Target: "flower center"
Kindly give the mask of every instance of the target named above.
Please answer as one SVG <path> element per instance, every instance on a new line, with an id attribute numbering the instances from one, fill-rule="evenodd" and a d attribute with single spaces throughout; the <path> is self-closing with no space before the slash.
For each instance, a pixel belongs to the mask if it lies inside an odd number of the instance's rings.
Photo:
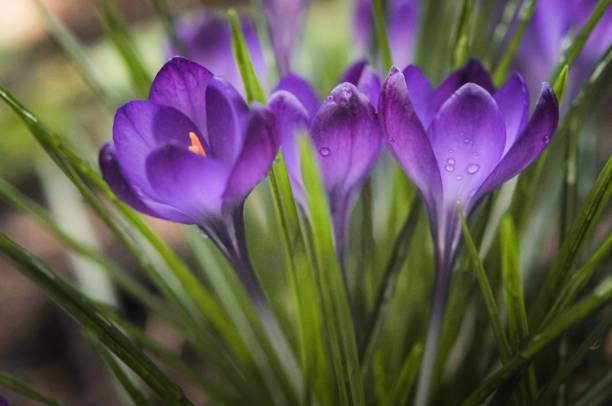
<path id="1" fill-rule="evenodd" d="M 204 148 L 196 134 L 197 133 L 191 132 L 189 132 L 189 137 L 191 141 L 191 146 L 188 147 L 189 151 L 196 154 L 201 156 L 206 157 L 206 152 Z"/>

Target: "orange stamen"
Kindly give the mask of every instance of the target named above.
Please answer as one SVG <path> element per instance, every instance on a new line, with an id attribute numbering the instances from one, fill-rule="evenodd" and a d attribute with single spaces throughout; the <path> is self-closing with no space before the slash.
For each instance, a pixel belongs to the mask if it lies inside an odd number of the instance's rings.
<path id="1" fill-rule="evenodd" d="M 189 136 L 191 141 L 191 145 L 188 149 L 192 152 L 201 156 L 206 157 L 206 152 L 199 139 L 195 133 L 193 132 L 189 132 Z"/>

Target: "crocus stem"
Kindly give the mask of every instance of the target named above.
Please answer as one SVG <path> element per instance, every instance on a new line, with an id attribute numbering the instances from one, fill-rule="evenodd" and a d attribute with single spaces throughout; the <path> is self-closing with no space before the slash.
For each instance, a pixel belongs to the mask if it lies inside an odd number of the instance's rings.
<path id="1" fill-rule="evenodd" d="M 425 344 L 425 352 L 423 357 L 415 401 L 415 406 L 426 406 L 429 398 L 429 392 L 431 388 L 431 383 L 437 355 L 438 343 L 447 300 L 451 275 L 451 262 L 442 260 L 436 270 L 436 278 L 434 288 L 434 294 L 432 306 L 432 311 Z"/>

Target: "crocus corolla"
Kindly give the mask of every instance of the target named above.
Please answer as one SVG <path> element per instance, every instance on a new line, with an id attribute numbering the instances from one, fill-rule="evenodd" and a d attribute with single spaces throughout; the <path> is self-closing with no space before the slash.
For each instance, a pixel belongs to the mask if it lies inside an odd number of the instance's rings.
<path id="1" fill-rule="evenodd" d="M 495 89 L 488 74 L 478 62 L 472 61 L 449 75 L 435 90 L 416 66 L 408 66 L 403 72 L 393 67 L 382 86 L 379 107 L 379 115 L 384 136 L 389 148 L 401 166 L 420 191 L 427 206 L 436 259 L 436 278 L 432 313 L 416 404 L 425 404 L 433 364 L 435 360 L 435 349 L 445 305 L 451 273 L 461 236 L 461 227 L 456 205 L 460 202 L 466 217 L 470 215 L 482 197 L 529 166 L 542 152 L 550 142 L 558 122 L 558 107 L 556 97 L 548 84 L 544 83 L 535 109 L 529 119 L 529 93 L 520 75 L 514 73 L 500 89 Z"/>
<path id="2" fill-rule="evenodd" d="M 296 136 L 302 131 L 310 136 L 317 155 L 330 206 L 336 240 L 336 246 L 341 262 L 343 254 L 347 229 L 347 221 L 351 200 L 373 167 L 382 147 L 382 140 L 375 107 L 380 91 L 380 80 L 376 73 L 363 62 L 358 62 L 349 68 L 340 82 L 322 104 L 309 84 L 301 78 L 292 74 L 285 76 L 279 83 L 269 100 L 269 107 L 277 116 L 281 133 L 281 146 L 296 199 L 303 205 L 304 201 L 299 159 L 296 143 Z"/>
<path id="3" fill-rule="evenodd" d="M 276 119 L 270 109 L 256 104 L 249 106 L 229 83 L 213 75 L 210 71 L 196 63 L 178 57 L 172 59 L 163 66 L 153 81 L 148 99 L 129 102 L 118 109 L 115 115 L 113 129 L 113 141 L 104 145 L 100 152 L 99 161 L 103 176 L 115 194 L 134 209 L 151 216 L 179 223 L 197 225 L 212 239 L 232 263 L 251 292 L 258 292 L 259 288 L 249 263 L 244 236 L 243 205 L 245 198 L 258 182 L 265 178 L 277 152 L 279 144 L 279 133 Z"/>
<path id="4" fill-rule="evenodd" d="M 177 28 L 177 32 L 181 47 L 170 46 L 167 53 L 169 58 L 176 56 L 183 56 L 205 67 L 227 81 L 244 96 L 244 89 L 242 81 L 233 56 L 230 24 L 228 19 L 211 12 L 203 12 L 190 21 L 180 23 Z M 261 46 L 258 37 L 256 28 L 246 14 L 240 14 L 240 24 L 254 69 L 260 81 L 265 85 L 267 69 Z"/>

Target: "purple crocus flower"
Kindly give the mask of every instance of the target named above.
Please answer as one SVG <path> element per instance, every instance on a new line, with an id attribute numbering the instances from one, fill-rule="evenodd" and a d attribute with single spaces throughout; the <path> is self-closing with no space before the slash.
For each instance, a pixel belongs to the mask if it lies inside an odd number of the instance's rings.
<path id="1" fill-rule="evenodd" d="M 391 0 L 387 2 L 386 26 L 394 63 L 401 66 L 405 66 L 411 62 L 417 35 L 420 10 L 420 0 Z M 372 44 L 374 39 L 374 27 L 372 7 L 372 0 L 357 0 L 354 17 L 355 31 L 356 36 L 361 47 L 364 52 L 372 48 Z"/>
<path id="2" fill-rule="evenodd" d="M 306 12 L 312 0 L 260 0 L 269 31 L 271 43 L 276 57 L 276 62 L 282 75 L 290 72 L 292 53 L 303 27 Z"/>
<path id="3" fill-rule="evenodd" d="M 380 91 L 380 77 L 361 60 L 349 68 L 335 88 L 322 104 L 309 84 L 301 78 L 292 74 L 285 76 L 279 83 L 269 100 L 269 106 L 278 118 L 282 136 L 281 145 L 295 196 L 299 203 L 304 204 L 303 189 L 298 152 L 295 140 L 296 135 L 301 129 L 311 136 L 314 147 L 318 152 L 319 163 L 329 200 L 336 240 L 336 249 L 342 262 L 349 209 L 352 198 L 373 167 L 382 147 L 382 140 L 375 107 Z"/>
<path id="4" fill-rule="evenodd" d="M 148 99 L 128 102 L 116 111 L 113 128 L 113 141 L 104 145 L 100 152 L 99 161 L 103 176 L 115 194 L 134 209 L 151 216 L 179 223 L 198 225 L 217 245 L 234 265 L 249 288 L 258 289 L 247 257 L 243 228 L 243 205 L 246 195 L 266 176 L 279 147 L 279 133 L 276 119 L 269 109 L 258 105 L 248 106 L 235 89 L 225 81 L 216 77 L 204 67 L 185 59 L 176 57 L 163 66 L 153 81 Z"/>
<path id="5" fill-rule="evenodd" d="M 519 51 L 518 60 L 518 65 L 525 74 L 527 82 L 530 86 L 547 80 L 562 55 L 565 38 L 576 33 L 585 24 L 595 7 L 597 0 L 539 0 Z M 608 8 L 596 26 L 576 61 L 570 70 L 570 76 L 568 82 L 568 95 L 575 95 L 582 83 L 594 67 L 597 60 L 612 43 L 612 8 Z M 571 101 L 571 96 L 566 99 Z"/>
<path id="6" fill-rule="evenodd" d="M 222 78 L 230 82 L 244 96 L 244 90 L 242 80 L 233 56 L 231 41 L 231 29 L 228 19 L 211 12 L 203 12 L 191 21 L 180 24 L 177 28 L 177 33 L 185 48 L 186 54 L 182 54 L 179 49 L 169 46 L 168 57 L 183 56 L 215 72 Z M 255 26 L 245 14 L 240 17 L 241 26 L 254 68 L 259 80 L 265 84 L 267 73 L 265 61 Z"/>
<path id="7" fill-rule="evenodd" d="M 381 126 L 389 148 L 407 174 L 419 189 L 427 205 L 436 259 L 436 279 L 431 323 L 428 334 L 417 404 L 424 405 L 435 356 L 435 349 L 445 305 L 450 277 L 461 236 L 461 228 L 455 202 L 460 202 L 466 215 L 470 215 L 482 197 L 529 166 L 542 152 L 550 142 L 558 122 L 558 107 L 556 97 L 548 84 L 544 84 L 534 111 L 529 119 L 529 94 L 521 76 L 515 73 L 500 89 L 496 90 L 488 74 L 478 62 L 470 61 L 465 66 L 449 75 L 435 90 L 416 66 L 409 66 L 402 72 L 396 68 L 392 68 L 382 87 L 379 106 Z"/>

